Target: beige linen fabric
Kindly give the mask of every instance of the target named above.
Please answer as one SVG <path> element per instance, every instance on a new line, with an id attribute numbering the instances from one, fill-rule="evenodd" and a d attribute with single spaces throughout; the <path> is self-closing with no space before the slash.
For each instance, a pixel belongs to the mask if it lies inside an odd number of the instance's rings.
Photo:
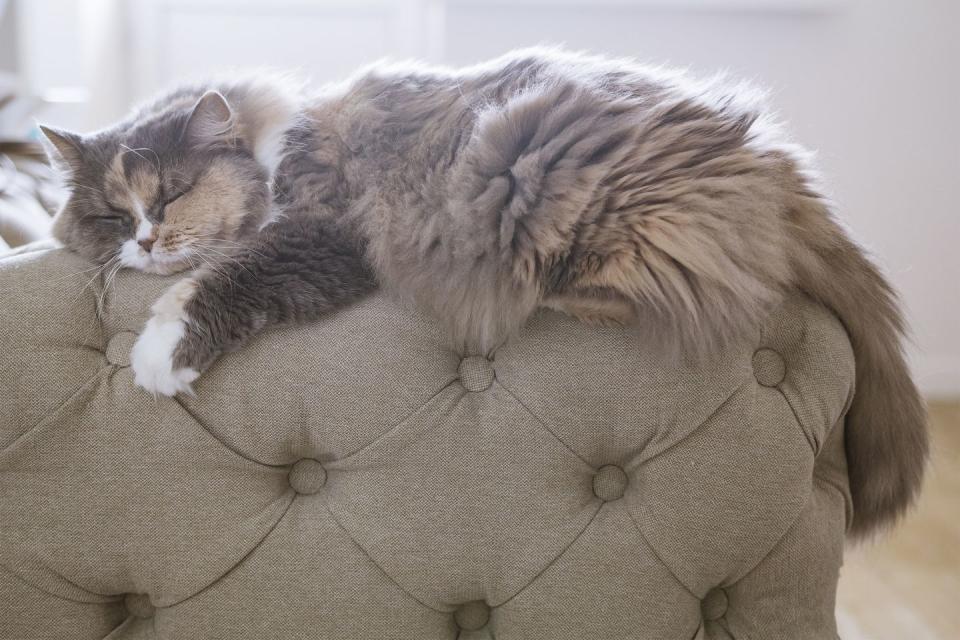
<path id="1" fill-rule="evenodd" d="M 174 280 L 123 271 L 105 293 L 90 265 L 63 250 L 37 250 L 0 260 L 0 395 L 0 637 L 7 639 L 208 639 L 327 638 L 341 640 L 819 639 L 836 637 L 833 603 L 849 506 L 841 421 L 853 389 L 853 357 L 845 333 L 833 316 L 804 298 L 792 299 L 774 313 L 763 333 L 707 363 L 663 362 L 632 330 L 588 327 L 546 311 L 490 360 L 452 352 L 436 326 L 379 294 L 313 325 L 274 331 L 222 359 L 196 383 L 196 397 L 155 399 L 134 386 L 127 355 L 154 298 Z"/>

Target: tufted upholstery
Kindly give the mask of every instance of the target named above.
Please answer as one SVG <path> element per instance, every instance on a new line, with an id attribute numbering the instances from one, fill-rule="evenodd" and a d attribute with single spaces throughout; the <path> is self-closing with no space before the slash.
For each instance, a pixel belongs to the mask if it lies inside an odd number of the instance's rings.
<path id="1" fill-rule="evenodd" d="M 854 363 L 846 336 L 835 318 L 805 299 L 790 300 L 771 317 L 762 336 L 731 348 L 710 365 L 659 361 L 630 330 L 592 328 L 546 311 L 491 360 L 461 356 L 447 348 L 436 327 L 378 295 L 312 326 L 277 330 L 217 363 L 196 385 L 196 397 L 156 400 L 133 386 L 127 354 L 153 299 L 173 280 L 123 272 L 105 294 L 83 261 L 61 250 L 31 252 L 0 261 L 0 317 L 4 353 L 0 374 L 0 636 L 6 638 L 215 639 L 317 638 L 343 640 L 805 639 L 836 638 L 833 607 L 849 501 L 842 443 L 842 417 L 851 395 Z"/>

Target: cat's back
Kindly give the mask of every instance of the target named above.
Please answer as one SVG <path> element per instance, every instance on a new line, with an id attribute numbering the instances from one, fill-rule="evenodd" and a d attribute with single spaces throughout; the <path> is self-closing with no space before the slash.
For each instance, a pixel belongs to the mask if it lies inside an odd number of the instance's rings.
<path id="1" fill-rule="evenodd" d="M 333 85 L 320 95 L 326 97 L 339 91 L 342 105 L 373 104 L 386 111 L 402 111 L 420 103 L 432 112 L 445 99 L 455 99 L 466 109 L 477 110 L 500 104 L 520 94 L 559 84 L 574 86 L 621 97 L 649 98 L 661 95 L 668 90 L 678 90 L 686 83 L 683 74 L 675 70 L 644 65 L 629 59 L 608 58 L 546 47 L 537 47 L 516 50 L 489 61 L 459 68 L 432 65 L 417 61 L 379 62 L 364 68 L 344 83 Z"/>
<path id="2" fill-rule="evenodd" d="M 677 91 L 682 76 L 675 72 L 644 66 L 629 60 L 615 60 L 550 48 L 521 49 L 481 64 L 456 69 L 417 62 L 378 62 L 360 71 L 346 81 L 321 87 L 307 103 L 307 112 L 313 125 L 308 146 L 318 150 L 339 146 L 356 168 L 358 176 L 368 176 L 371 171 L 395 174 L 402 171 L 410 179 L 446 172 L 461 157 L 464 146 L 480 132 L 478 125 L 482 119 L 528 97 L 544 96 L 545 108 L 549 108 L 553 95 L 566 102 L 586 97 L 591 109 L 615 102 L 639 114 Z"/>

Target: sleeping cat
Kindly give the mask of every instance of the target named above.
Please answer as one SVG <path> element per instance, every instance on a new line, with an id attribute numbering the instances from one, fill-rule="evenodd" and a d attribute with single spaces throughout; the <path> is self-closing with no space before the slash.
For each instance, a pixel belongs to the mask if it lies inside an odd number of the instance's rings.
<path id="1" fill-rule="evenodd" d="M 73 193 L 54 223 L 55 237 L 91 260 L 165 274 L 200 266 L 159 299 L 131 355 L 137 384 L 165 396 L 184 391 L 217 358 L 271 325 L 308 321 L 350 303 L 380 284 L 410 298 L 445 323 L 455 344 L 464 351 L 491 352 L 542 305 L 594 322 L 637 322 L 697 353 L 756 330 L 768 309 L 792 290 L 800 290 L 834 310 L 847 329 L 856 355 L 856 394 L 847 419 L 847 449 L 855 511 L 852 532 L 862 534 L 897 517 L 918 491 L 927 453 L 924 409 L 901 353 L 902 321 L 889 285 L 839 225 L 816 189 L 802 150 L 788 143 L 749 89 L 692 81 L 678 73 L 561 51 L 537 49 L 517 52 L 480 66 L 455 71 L 421 66 L 376 66 L 310 95 L 267 76 L 182 88 L 160 97 L 110 129 L 84 136 L 45 128 L 53 159 L 67 174 Z"/>

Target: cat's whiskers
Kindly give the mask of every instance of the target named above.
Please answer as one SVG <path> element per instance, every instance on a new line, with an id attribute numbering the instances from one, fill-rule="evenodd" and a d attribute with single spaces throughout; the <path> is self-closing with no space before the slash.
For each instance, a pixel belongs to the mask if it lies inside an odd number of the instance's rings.
<path id="1" fill-rule="evenodd" d="M 120 258 L 119 253 L 114 255 L 101 265 L 95 266 L 72 275 L 79 275 L 94 270 L 96 271 L 83 286 L 79 290 L 73 300 L 74 303 L 93 283 L 105 271 L 115 265 Z"/>
<path id="2" fill-rule="evenodd" d="M 209 251 L 217 255 L 226 261 L 240 263 L 242 262 L 240 258 L 245 255 L 246 252 L 237 247 L 210 245 L 205 245 L 204 248 Z M 265 259 L 268 257 L 261 253 L 254 251 L 249 251 L 253 254 Z"/>
<path id="3" fill-rule="evenodd" d="M 209 268 L 223 277 L 233 287 L 238 284 L 235 278 L 231 276 L 225 267 L 225 263 L 232 262 L 238 265 L 253 277 L 255 277 L 254 273 L 236 257 L 223 253 L 201 241 L 196 240 L 189 246 L 195 250 L 196 255 L 206 262 Z"/>
<path id="4" fill-rule="evenodd" d="M 222 252 L 219 249 L 229 250 L 229 248 L 221 247 L 217 248 L 216 246 L 209 244 L 209 241 L 201 241 L 197 240 L 191 246 L 194 248 L 206 251 L 209 253 L 211 252 L 217 256 L 223 261 L 233 262 L 241 266 L 245 270 L 252 274 L 248 268 L 236 257 L 227 253 Z"/>
<path id="5" fill-rule="evenodd" d="M 184 256 L 187 261 L 190 265 L 192 271 L 196 271 L 198 267 L 194 260 L 193 259 L 194 256 L 188 253 Z"/>
<path id="6" fill-rule="evenodd" d="M 252 253 L 261 257 L 266 257 L 264 254 L 254 249 L 247 243 L 235 241 L 223 238 L 217 238 L 215 233 L 209 234 L 192 234 L 196 239 L 201 240 L 205 246 L 216 247 L 227 250 L 235 249 L 246 252 Z"/>
<path id="7" fill-rule="evenodd" d="M 52 279 L 50 282 L 61 282 L 68 279 L 87 273 L 94 270 L 99 270 L 103 269 L 106 263 L 102 264 L 99 264 L 67 274 L 61 277 Z M 115 259 L 115 257 L 110 259 L 111 260 Z"/>
<path id="8" fill-rule="evenodd" d="M 71 303 L 75 303 L 94 282 L 106 272 L 114 272 L 122 266 L 120 262 L 120 255 L 118 251 L 112 255 L 109 259 L 102 264 L 98 265 L 72 273 L 59 279 L 62 280 L 84 274 L 94 271 L 94 273 L 87 281 L 77 292 L 73 298 Z M 107 279 L 104 279 L 104 291 L 101 291 L 100 295 L 94 297 L 96 318 L 92 321 L 85 334 L 82 342 L 86 344 L 90 336 L 90 332 L 99 326 L 98 320 L 102 319 L 101 309 L 103 296 L 106 286 Z"/>
<path id="9" fill-rule="evenodd" d="M 206 251 L 206 247 L 201 243 L 195 240 L 193 240 L 182 248 L 191 250 L 192 254 L 204 261 L 207 266 L 216 272 L 226 276 L 226 274 L 222 267 L 217 264 L 221 260 L 217 260 Z"/>
<path id="10" fill-rule="evenodd" d="M 237 284 L 235 276 L 231 277 L 230 273 L 226 267 L 229 260 L 221 257 L 223 255 L 211 255 L 208 251 L 206 258 L 217 265 L 217 272 L 232 283 L 231 285 Z M 237 260 L 232 260 L 251 276 L 255 276 L 253 272 L 239 261 Z"/>
<path id="11" fill-rule="evenodd" d="M 203 260 L 210 269 L 232 282 L 235 280 L 231 278 L 230 274 L 221 260 L 216 257 L 209 254 L 206 254 L 202 251 L 197 251 L 196 254 L 199 258 Z"/>
<path id="12" fill-rule="evenodd" d="M 197 251 L 193 254 L 196 256 L 205 264 L 207 268 L 225 279 L 232 289 L 236 284 L 235 279 L 230 277 L 230 274 L 223 269 L 223 267 L 218 265 L 216 261 L 205 255 L 201 251 Z"/>
<path id="13" fill-rule="evenodd" d="M 104 282 L 99 296 L 98 296 L 96 309 L 98 318 L 103 318 L 103 306 L 108 289 L 113 282 L 117 274 L 122 268 L 124 265 L 118 261 L 117 264 L 109 271 L 108 275 L 104 278 Z"/>

